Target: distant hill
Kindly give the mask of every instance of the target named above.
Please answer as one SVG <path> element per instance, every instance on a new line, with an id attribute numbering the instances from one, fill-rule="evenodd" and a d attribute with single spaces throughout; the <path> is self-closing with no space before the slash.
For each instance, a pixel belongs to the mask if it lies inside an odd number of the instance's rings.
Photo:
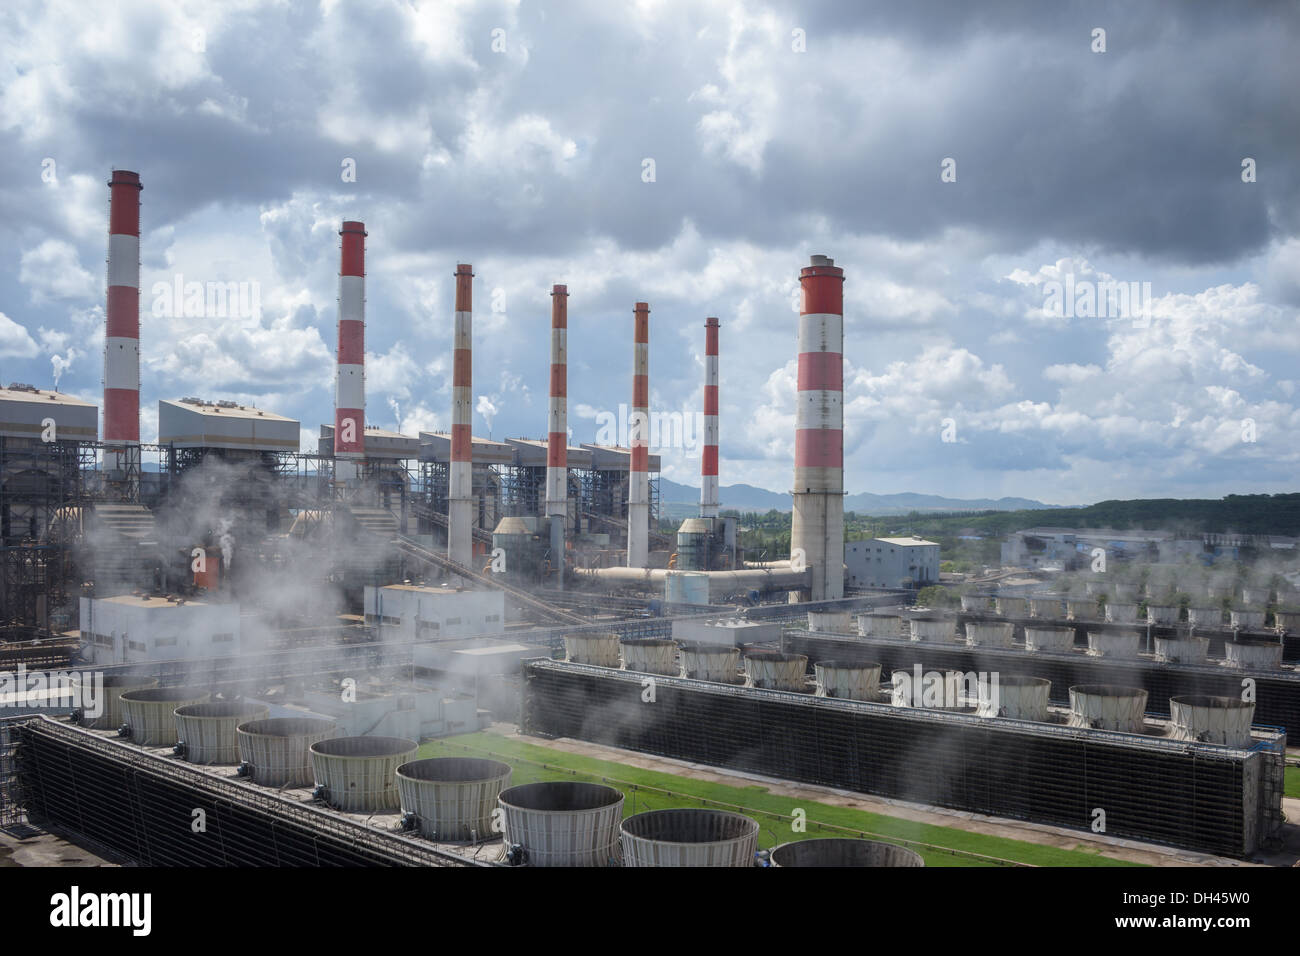
<path id="1" fill-rule="evenodd" d="M 1008 497 L 997 499 L 955 499 L 934 495 L 907 493 L 881 495 L 862 493 L 845 497 L 845 510 L 876 515 L 903 514 L 914 512 L 947 512 L 1037 510 L 1059 507 L 1029 499 Z M 746 484 L 721 486 L 719 495 L 723 507 L 746 511 L 791 511 L 791 499 L 789 493 L 778 493 Z M 660 500 L 663 505 L 698 505 L 700 489 L 660 478 Z"/>

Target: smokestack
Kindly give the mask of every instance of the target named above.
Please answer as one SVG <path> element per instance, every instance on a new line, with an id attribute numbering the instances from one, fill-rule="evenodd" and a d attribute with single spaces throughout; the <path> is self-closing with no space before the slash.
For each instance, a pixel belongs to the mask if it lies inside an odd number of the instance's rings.
<path id="1" fill-rule="evenodd" d="M 339 285 L 336 404 L 334 435 L 335 458 L 358 459 L 364 456 L 365 392 L 364 375 L 364 264 L 366 231 L 363 222 L 344 221 L 340 230 L 341 250 Z"/>
<path id="2" fill-rule="evenodd" d="M 719 497 L 718 482 L 718 448 L 719 368 L 718 364 L 719 344 L 719 318 L 709 316 L 706 320 L 706 339 L 705 380 L 703 398 L 704 436 L 701 466 L 702 485 L 700 515 L 705 518 L 715 518 L 718 514 Z"/>
<path id="3" fill-rule="evenodd" d="M 139 459 L 139 217 L 141 184 L 138 173 L 113 169 L 109 182 L 110 198 L 104 376 L 104 442 L 108 447 L 104 466 L 106 470 L 123 471 L 138 481 Z"/>
<path id="4" fill-rule="evenodd" d="M 830 258 L 814 254 L 800 276 L 802 298 L 798 337 L 798 372 L 791 556 L 797 565 L 800 551 L 811 576 L 811 601 L 840 599 L 843 595 L 843 412 L 842 395 L 843 359 L 843 272 Z"/>
<path id="5" fill-rule="evenodd" d="M 554 285 L 552 293 L 552 317 L 550 363 L 550 392 L 548 416 L 548 448 L 546 482 L 546 513 L 550 518 L 550 530 L 552 562 L 557 568 L 557 584 L 562 589 L 564 581 L 565 537 L 568 510 L 567 471 L 567 285 Z"/>
<path id="6" fill-rule="evenodd" d="M 451 442 L 451 456 L 449 477 L 448 558 L 468 568 L 472 560 L 471 531 L 474 508 L 472 493 L 472 288 L 472 265 L 458 263 L 455 274 L 456 282 L 454 334 Z"/>
<path id="7" fill-rule="evenodd" d="M 628 506 L 627 567 L 643 568 L 647 565 L 648 557 L 649 494 L 648 481 L 648 457 L 649 425 L 648 383 L 649 308 L 647 303 L 637 302 L 634 309 L 634 357 L 632 406 L 630 420 L 630 464 Z"/>

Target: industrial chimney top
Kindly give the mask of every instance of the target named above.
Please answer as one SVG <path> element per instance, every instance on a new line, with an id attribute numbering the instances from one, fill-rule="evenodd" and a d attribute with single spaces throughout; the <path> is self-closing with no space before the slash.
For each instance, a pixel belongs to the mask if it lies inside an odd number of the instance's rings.
<path id="1" fill-rule="evenodd" d="M 834 266 L 834 260 L 830 257 L 822 255 L 811 255 L 811 266 Z"/>

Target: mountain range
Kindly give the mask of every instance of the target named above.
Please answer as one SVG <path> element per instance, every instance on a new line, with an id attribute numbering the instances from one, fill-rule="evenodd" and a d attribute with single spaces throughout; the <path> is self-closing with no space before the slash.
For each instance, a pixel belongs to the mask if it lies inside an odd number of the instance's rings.
<path id="1" fill-rule="evenodd" d="M 1036 500 L 1016 497 L 960 499 L 928 494 L 910 493 L 882 494 L 861 493 L 845 496 L 844 510 L 874 515 L 903 514 L 913 512 L 978 511 L 993 510 L 1000 511 L 1050 509 L 1064 506 L 1046 504 Z M 791 511 L 790 493 L 780 493 L 746 484 L 721 486 L 719 495 L 722 507 L 747 511 Z M 661 477 L 659 484 L 661 505 L 698 505 L 699 489 Z"/>

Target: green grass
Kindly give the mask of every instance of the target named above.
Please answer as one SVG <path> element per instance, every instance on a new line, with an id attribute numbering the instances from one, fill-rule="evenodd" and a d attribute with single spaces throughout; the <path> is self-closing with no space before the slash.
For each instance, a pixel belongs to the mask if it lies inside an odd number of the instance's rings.
<path id="1" fill-rule="evenodd" d="M 992 866 L 999 860 L 1042 866 L 1124 866 L 1141 865 L 1106 857 L 1087 847 L 1069 850 L 924 823 L 809 800 L 773 794 L 761 786 L 735 787 L 673 774 L 644 770 L 628 764 L 576 755 L 484 731 L 426 742 L 420 749 L 419 757 L 495 755 L 513 766 L 511 785 L 553 780 L 603 781 L 625 794 L 624 815 L 659 809 L 708 806 L 734 810 L 756 819 L 760 825 L 759 847 L 769 848 L 792 840 L 834 836 L 862 837 L 906 843 L 922 855 L 927 866 Z M 806 813 L 806 831 L 794 832 L 792 816 L 797 807 Z"/>
<path id="2" fill-rule="evenodd" d="M 1284 790 L 1284 796 L 1292 798 L 1300 798 L 1300 767 L 1296 767 L 1288 765 L 1285 767 Z"/>

